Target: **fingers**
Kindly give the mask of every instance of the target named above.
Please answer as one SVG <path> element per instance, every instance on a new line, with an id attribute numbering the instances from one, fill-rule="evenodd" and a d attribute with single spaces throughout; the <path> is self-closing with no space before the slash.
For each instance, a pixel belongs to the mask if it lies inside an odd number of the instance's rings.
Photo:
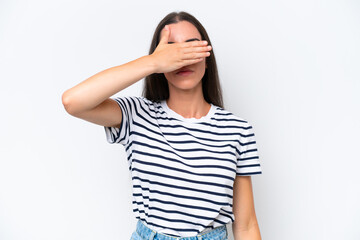
<path id="1" fill-rule="evenodd" d="M 209 56 L 212 49 L 212 46 L 208 45 L 207 41 L 191 41 L 193 42 L 180 43 L 181 45 L 181 51 L 183 55 L 182 59 L 189 59 L 204 58 Z"/>
<path id="2" fill-rule="evenodd" d="M 193 47 L 185 48 L 183 49 L 183 53 L 199 52 L 204 52 L 209 51 L 213 48 L 209 45 L 207 46 L 197 47 Z"/>
<path id="3" fill-rule="evenodd" d="M 197 47 L 204 46 L 208 45 L 208 42 L 205 40 L 201 40 L 203 41 L 195 41 L 187 42 L 177 43 L 181 45 L 180 46 L 185 48 L 190 47 Z"/>
<path id="4" fill-rule="evenodd" d="M 160 40 L 159 44 L 167 44 L 168 42 L 168 41 L 170 34 L 170 29 L 168 25 L 164 25 L 166 26 L 163 29 L 163 34 Z"/>
<path id="5" fill-rule="evenodd" d="M 197 59 L 192 59 L 184 60 L 185 65 L 190 65 L 195 63 L 200 62 L 204 60 L 204 58 L 195 58 Z"/>
<path id="6" fill-rule="evenodd" d="M 182 51 L 183 55 L 182 59 L 191 59 L 204 58 L 210 56 L 210 52 L 212 48 L 210 45 L 209 46 L 195 47 L 183 48 Z"/>
<path id="7" fill-rule="evenodd" d="M 182 59 L 187 59 L 187 60 L 191 59 L 204 58 L 210 56 L 210 52 L 202 52 L 198 53 L 192 53 L 184 54 Z"/>

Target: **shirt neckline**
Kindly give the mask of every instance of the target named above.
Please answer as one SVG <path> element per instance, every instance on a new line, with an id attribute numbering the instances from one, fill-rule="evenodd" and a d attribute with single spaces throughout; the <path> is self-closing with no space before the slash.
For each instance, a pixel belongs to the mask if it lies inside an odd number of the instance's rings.
<path id="1" fill-rule="evenodd" d="M 182 121 L 185 122 L 196 123 L 200 122 L 204 122 L 211 119 L 211 118 L 214 114 L 216 109 L 215 107 L 216 106 L 211 103 L 210 104 L 211 106 L 207 114 L 198 119 L 194 117 L 190 118 L 186 118 L 169 108 L 165 100 L 160 101 L 161 105 L 167 114 L 172 117 Z"/>

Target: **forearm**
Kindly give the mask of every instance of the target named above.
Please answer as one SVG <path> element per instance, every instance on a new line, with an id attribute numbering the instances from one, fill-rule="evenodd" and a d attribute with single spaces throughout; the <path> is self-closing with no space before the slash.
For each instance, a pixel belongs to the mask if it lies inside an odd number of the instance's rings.
<path id="1" fill-rule="evenodd" d="M 234 240 L 261 240 L 260 230 L 258 225 L 257 223 L 253 224 L 247 228 L 245 229 L 238 227 L 233 223 L 232 229 L 233 231 L 234 236 Z"/>
<path id="2" fill-rule="evenodd" d="M 111 96 L 133 84 L 143 78 L 155 72 L 156 68 L 154 61 L 150 55 L 146 55 L 130 62 L 104 70 L 94 75 L 73 87 L 64 92 L 62 98 L 63 103 L 70 111 L 74 112 L 91 109 L 95 107 Z"/>

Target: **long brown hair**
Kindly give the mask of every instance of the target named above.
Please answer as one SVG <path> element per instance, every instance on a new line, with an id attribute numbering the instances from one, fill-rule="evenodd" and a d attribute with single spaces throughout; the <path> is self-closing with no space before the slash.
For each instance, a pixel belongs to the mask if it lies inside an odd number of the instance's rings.
<path id="1" fill-rule="evenodd" d="M 203 95 L 206 102 L 211 103 L 222 108 L 224 108 L 223 104 L 222 91 L 219 80 L 217 66 L 213 50 L 211 50 L 210 56 L 206 57 L 206 61 L 207 67 L 204 75 L 202 79 L 202 85 Z M 176 23 L 184 20 L 189 22 L 193 24 L 198 30 L 201 35 L 202 40 L 206 40 L 208 44 L 212 46 L 210 39 L 206 31 L 202 25 L 195 17 L 188 13 L 183 11 L 178 12 L 172 12 L 167 15 L 161 20 L 156 29 L 154 33 L 149 52 L 149 55 L 153 53 L 159 43 L 161 30 L 168 24 Z M 154 73 L 145 77 L 143 89 L 142 96 L 150 100 L 155 101 L 160 101 L 169 98 L 169 91 L 167 79 L 163 73 Z"/>

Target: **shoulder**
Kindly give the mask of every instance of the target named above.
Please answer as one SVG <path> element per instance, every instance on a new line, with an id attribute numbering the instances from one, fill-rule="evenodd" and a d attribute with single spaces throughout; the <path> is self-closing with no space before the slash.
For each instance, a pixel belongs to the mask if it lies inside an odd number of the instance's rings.
<path id="1" fill-rule="evenodd" d="M 158 111 L 158 107 L 159 109 L 160 102 L 150 100 L 142 96 L 126 96 L 125 98 L 129 101 L 131 106 L 136 114 L 137 115 L 147 116 L 151 116 L 155 117 L 155 116 Z"/>
<path id="2" fill-rule="evenodd" d="M 237 132 L 238 140 L 241 142 L 248 141 L 246 140 L 251 138 L 248 138 L 254 136 L 253 128 L 251 123 L 248 120 L 248 119 L 238 115 L 228 110 L 227 110 L 217 107 L 218 117 L 222 118 L 223 120 L 221 121 L 224 126 L 227 129 L 235 130 Z"/>
<path id="3" fill-rule="evenodd" d="M 216 116 L 219 120 L 218 122 L 224 127 L 230 130 L 236 130 L 238 133 L 240 137 L 245 137 L 253 134 L 253 129 L 252 125 L 248 120 L 248 119 L 235 113 L 231 111 L 217 106 L 217 112 Z"/>
<path id="4" fill-rule="evenodd" d="M 157 106 L 158 102 L 155 102 L 146 98 L 142 96 L 135 96 L 129 95 L 131 96 L 119 96 L 114 98 L 114 100 L 122 101 L 126 101 L 127 102 L 131 105 L 136 106 L 145 106 L 145 105 L 149 107 Z"/>
<path id="5" fill-rule="evenodd" d="M 225 123 L 223 124 L 228 124 L 241 126 L 245 126 L 248 124 L 249 124 L 247 119 L 243 117 L 238 115 L 231 111 L 220 107 L 218 106 L 214 106 L 217 108 L 216 117 L 217 118 L 222 121 Z"/>
<path id="6" fill-rule="evenodd" d="M 147 109 L 151 111 L 154 111 L 160 104 L 160 102 L 159 101 L 155 101 L 148 99 L 147 98 L 142 96 L 139 96 L 135 98 L 138 100 L 139 104 L 140 103 Z"/>

